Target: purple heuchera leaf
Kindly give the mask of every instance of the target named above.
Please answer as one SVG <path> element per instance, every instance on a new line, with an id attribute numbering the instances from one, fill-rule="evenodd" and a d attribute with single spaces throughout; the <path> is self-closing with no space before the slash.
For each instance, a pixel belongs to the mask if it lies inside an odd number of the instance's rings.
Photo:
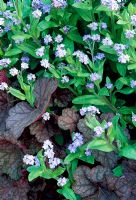
<path id="1" fill-rule="evenodd" d="M 8 131 L 12 134 L 14 138 L 18 139 L 21 135 L 24 129 L 31 124 L 39 119 L 46 110 L 49 104 L 52 93 L 56 90 L 57 87 L 57 83 L 56 79 L 43 78 L 38 80 L 37 79 L 34 90 L 34 94 L 36 98 L 36 108 L 32 108 L 28 103 L 24 102 L 17 103 L 14 107 L 9 110 L 9 115 L 6 121 L 6 127 Z"/>
<path id="2" fill-rule="evenodd" d="M 21 171 L 22 167 L 22 160 L 23 154 L 21 150 L 15 145 L 10 143 L 3 140 L 0 140 L 0 172 L 5 174 L 9 175 L 11 179 L 17 180 L 21 177 L 22 173 Z"/>
<path id="3" fill-rule="evenodd" d="M 91 184 L 93 183 L 89 180 L 88 176 L 89 178 L 90 176 L 89 177 L 91 170 L 89 167 L 85 166 L 81 166 L 77 168 L 74 174 L 75 183 L 74 183 L 72 187 L 75 193 L 81 196 L 83 199 L 90 196 L 94 195 L 97 189 L 94 184 Z"/>
<path id="4" fill-rule="evenodd" d="M 9 178 L 8 178 L 4 176 L 0 176 L 0 199 L 3 200 L 9 200 L 13 199 L 18 200 L 28 200 L 28 198 L 27 193 L 28 193 L 30 188 L 28 182 L 22 179 L 18 181 L 14 181 Z"/>

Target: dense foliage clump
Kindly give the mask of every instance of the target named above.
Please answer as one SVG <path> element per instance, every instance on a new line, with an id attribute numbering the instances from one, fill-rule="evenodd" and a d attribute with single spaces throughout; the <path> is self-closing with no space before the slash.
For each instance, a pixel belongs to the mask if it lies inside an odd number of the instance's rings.
<path id="1" fill-rule="evenodd" d="M 132 200 L 136 199 L 136 139 L 135 135 L 136 119 L 136 104 L 135 99 L 136 85 L 136 0 L 19 0 L 10 0 L 6 2 L 0 0 L 0 159 L 0 196 L 1 200 L 40 200 L 44 199 L 95 200 Z"/>

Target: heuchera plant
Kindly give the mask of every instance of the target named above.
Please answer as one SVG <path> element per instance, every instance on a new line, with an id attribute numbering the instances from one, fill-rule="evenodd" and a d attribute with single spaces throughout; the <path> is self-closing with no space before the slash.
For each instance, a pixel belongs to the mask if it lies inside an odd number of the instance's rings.
<path id="1" fill-rule="evenodd" d="M 126 0 L 66 0 L 11 0 L 6 3 L 2 0 L 0 0 L 0 90 L 4 91 L 13 96 L 19 101 L 11 108 L 7 111 L 3 127 L 7 129 L 4 133 L 5 138 L 10 135 L 16 141 L 22 134 L 24 129 L 42 118 L 45 124 L 50 120 L 50 115 L 55 116 L 58 121 L 59 127 L 64 130 L 70 130 L 72 143 L 67 142 L 64 146 L 63 135 L 55 138 L 55 141 L 65 149 L 65 158 L 60 159 L 56 157 L 53 143 L 50 139 L 43 141 L 42 149 L 36 155 L 26 154 L 22 160 L 27 166 L 28 176 L 28 180 L 31 181 L 39 177 L 46 179 L 55 179 L 59 188 L 57 192 L 70 200 L 79 200 L 82 196 L 82 192 L 78 192 L 77 186 L 79 182 L 78 173 L 78 166 L 83 162 L 90 166 L 94 164 L 97 159 L 94 155 L 96 150 L 117 155 L 117 160 L 122 157 L 129 159 L 136 160 L 136 144 L 128 132 L 136 127 L 136 109 L 134 96 L 136 92 L 136 26 L 136 4 L 135 0 L 130 1 Z M 70 118 L 67 114 L 68 110 L 62 113 L 62 117 L 58 119 L 51 108 L 51 97 L 58 87 L 61 92 L 65 89 L 73 94 L 71 101 L 74 111 L 70 111 Z M 112 174 L 119 178 L 123 173 L 123 167 L 120 165 L 112 167 Z M 85 131 L 85 133 L 77 130 L 79 117 L 76 111 L 80 113 Z M 108 119 L 102 119 L 101 115 L 111 113 L 112 117 Z M 104 168 L 103 176 L 110 176 Z M 74 180 L 78 181 L 76 187 L 75 184 Z M 83 169 L 79 169 L 81 174 Z M 90 135 L 86 137 L 89 132 Z"/>

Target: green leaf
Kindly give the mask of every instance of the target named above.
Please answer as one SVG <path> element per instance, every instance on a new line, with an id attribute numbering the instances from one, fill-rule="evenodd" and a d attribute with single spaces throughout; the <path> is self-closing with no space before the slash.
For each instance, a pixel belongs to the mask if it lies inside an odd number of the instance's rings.
<path id="1" fill-rule="evenodd" d="M 80 3 L 75 3 L 72 5 L 73 7 L 83 9 L 89 11 L 87 10 L 92 10 L 92 9 L 91 5 L 87 5 L 89 4 L 78 2 Z M 86 12 L 86 11 L 85 10 L 85 12 Z"/>
<path id="2" fill-rule="evenodd" d="M 132 88 L 128 87 L 126 88 L 121 89 L 123 90 L 117 91 L 120 93 L 128 95 L 133 93 L 135 90 Z"/>
<path id="3" fill-rule="evenodd" d="M 107 88 L 105 87 L 100 89 L 98 94 L 101 96 L 109 96 L 109 92 Z"/>
<path id="4" fill-rule="evenodd" d="M 129 23 L 127 21 L 119 20 L 118 19 L 117 24 L 124 25 Z"/>
<path id="5" fill-rule="evenodd" d="M 129 145 L 121 149 L 119 153 L 120 155 L 126 157 L 126 158 L 136 160 L 136 144 L 134 145 Z"/>
<path id="6" fill-rule="evenodd" d="M 50 28 L 56 27 L 60 26 L 55 22 L 51 21 L 46 21 L 45 20 L 41 21 L 38 25 L 38 29 L 41 31 L 43 31 Z"/>
<path id="7" fill-rule="evenodd" d="M 71 153 L 67 156 L 66 157 L 64 160 L 64 163 L 67 164 L 74 160 L 75 159 L 80 157 L 81 156 L 82 156 L 80 152 L 75 152 L 77 153 Z"/>
<path id="8" fill-rule="evenodd" d="M 36 55 L 35 51 L 36 49 L 33 45 L 26 43 L 22 43 L 24 44 L 18 45 L 18 48 L 27 53 L 31 55 L 36 58 L 40 58 L 37 56 Z"/>
<path id="9" fill-rule="evenodd" d="M 23 13 L 23 18 L 24 18 L 30 15 L 30 10 L 31 10 L 30 6 L 31 4 L 31 0 L 23 0 L 22 3 L 22 13 L 23 11 L 22 15 Z"/>
<path id="10" fill-rule="evenodd" d="M 127 67 L 128 70 L 131 70 L 136 69 L 136 63 L 132 64 L 129 64 Z"/>
<path id="11" fill-rule="evenodd" d="M 43 172 L 41 167 L 32 166 L 27 169 L 30 173 L 29 172 L 28 180 L 31 181 L 41 176 Z"/>
<path id="12" fill-rule="evenodd" d="M 59 134 L 58 134 L 54 136 L 55 140 L 59 145 L 63 145 L 64 144 L 64 140 L 63 135 Z"/>
<path id="13" fill-rule="evenodd" d="M 28 39 L 32 37 L 31 35 L 27 34 L 19 33 L 21 34 L 13 35 L 12 38 L 13 40 L 17 40 L 24 39 L 22 40 Z"/>
<path id="14" fill-rule="evenodd" d="M 65 187 L 61 188 L 63 189 L 58 189 L 57 191 L 58 193 L 63 195 L 67 200 L 76 200 L 76 196 L 74 192 L 71 188 Z"/>
<path id="15" fill-rule="evenodd" d="M 82 38 L 79 33 L 78 30 L 74 30 L 70 31 L 67 35 L 67 37 L 71 39 L 71 40 L 76 42 L 82 44 L 84 43 Z"/>
<path id="16" fill-rule="evenodd" d="M 121 76 L 125 76 L 126 74 L 126 65 L 125 65 L 118 63 L 116 65 L 118 71 Z"/>
<path id="17" fill-rule="evenodd" d="M 52 176 L 52 178 L 55 178 L 59 176 L 64 173 L 65 169 L 66 168 L 58 167 L 57 169 L 53 171 Z"/>
<path id="18" fill-rule="evenodd" d="M 95 116 L 86 115 L 85 119 L 85 123 L 89 128 L 93 130 L 96 126 L 100 126 L 100 124 L 98 120 L 97 120 Z"/>
<path id="19" fill-rule="evenodd" d="M 102 51 L 107 53 L 110 54 L 116 55 L 116 51 L 113 49 L 111 47 L 102 45 L 102 46 L 99 47 L 100 51 L 101 49 Z"/>
<path id="20" fill-rule="evenodd" d="M 22 0 L 17 0 L 13 2 L 15 2 L 14 6 L 15 5 L 18 17 L 21 19 L 22 17 L 22 11 L 23 9 L 22 4 Z"/>
<path id="21" fill-rule="evenodd" d="M 6 2 L 5 4 L 3 0 L 0 0 L 0 11 L 5 11 L 6 9 Z"/>
<path id="22" fill-rule="evenodd" d="M 129 107 L 123 106 L 123 107 L 119 109 L 119 113 L 124 114 L 132 114 L 132 112 L 136 113 L 136 107 Z"/>
<path id="23" fill-rule="evenodd" d="M 64 42 L 66 49 L 69 49 L 72 54 L 74 51 L 74 42 L 68 38 L 66 37 L 65 36 Z"/>
<path id="24" fill-rule="evenodd" d="M 124 145 L 128 144 L 128 139 L 124 132 L 124 129 L 120 126 L 118 120 L 119 122 L 119 117 L 117 114 L 112 120 L 113 127 L 115 135 L 116 142 L 117 141 L 119 141 L 121 147 L 126 146 Z"/>
<path id="25" fill-rule="evenodd" d="M 48 70 L 52 73 L 55 78 L 60 79 L 61 77 L 60 72 L 56 70 L 54 66 L 52 65 Z"/>
<path id="26" fill-rule="evenodd" d="M 38 158 L 40 162 L 40 164 L 42 168 L 43 169 L 47 168 L 45 166 L 45 162 L 43 154 L 43 150 L 40 150 L 37 155 Z"/>
<path id="27" fill-rule="evenodd" d="M 71 164 L 67 166 L 67 170 L 69 175 L 69 179 L 72 180 L 73 180 L 73 176 L 77 168 L 78 164 L 78 159 L 75 159 L 69 163 Z"/>
<path id="28" fill-rule="evenodd" d="M 95 149 L 100 150 L 105 152 L 109 152 L 113 151 L 113 149 L 112 145 L 108 144 L 106 140 L 98 138 L 96 138 L 90 142 L 89 143 L 87 147 L 89 149 Z"/>
<path id="29" fill-rule="evenodd" d="M 26 99 L 25 95 L 23 93 L 16 89 L 15 88 L 9 87 L 9 90 L 8 90 L 10 94 L 11 94 L 19 99 L 24 100 Z"/>
<path id="30" fill-rule="evenodd" d="M 103 97 L 101 97 L 94 95 L 85 95 L 77 97 L 76 98 L 72 100 L 73 104 L 86 104 L 101 105 L 106 105 L 106 103 Z"/>
<path id="31" fill-rule="evenodd" d="M 94 156 L 83 156 L 79 158 L 81 160 L 85 162 L 90 164 L 94 164 Z"/>
<path id="32" fill-rule="evenodd" d="M 30 25 L 30 33 L 33 37 L 37 39 L 40 35 L 40 31 L 37 27 L 39 22 L 39 19 L 35 19 L 34 17 L 34 19 L 32 18 Z"/>
<path id="33" fill-rule="evenodd" d="M 17 48 L 15 48 L 8 50 L 5 54 L 5 56 L 9 56 L 8 57 L 17 55 L 23 52 L 21 51 L 23 50 L 21 50 Z"/>
<path id="34" fill-rule="evenodd" d="M 109 12 L 111 10 L 106 6 L 101 5 L 97 7 L 99 8 L 96 9 L 97 12 L 96 13 L 101 11 L 105 12 Z"/>
<path id="35" fill-rule="evenodd" d="M 114 175 L 114 176 L 119 177 L 123 175 L 123 169 L 121 165 L 118 166 L 112 170 Z"/>
<path id="36" fill-rule="evenodd" d="M 118 79 L 117 80 L 115 84 L 116 87 L 119 91 L 123 86 L 124 85 L 128 85 L 129 83 L 128 79 L 126 77 L 122 77 Z"/>

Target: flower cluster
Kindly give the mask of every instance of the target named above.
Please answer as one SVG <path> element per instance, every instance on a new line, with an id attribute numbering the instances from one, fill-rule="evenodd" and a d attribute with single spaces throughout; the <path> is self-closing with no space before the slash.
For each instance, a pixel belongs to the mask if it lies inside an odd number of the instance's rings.
<path id="1" fill-rule="evenodd" d="M 35 81 L 36 77 L 35 74 L 29 73 L 27 76 L 27 80 L 30 81 Z"/>
<path id="2" fill-rule="evenodd" d="M 130 56 L 126 54 L 121 54 L 118 58 L 118 60 L 119 62 L 124 64 L 130 61 Z"/>
<path id="3" fill-rule="evenodd" d="M 46 112 L 42 115 L 42 118 L 46 121 L 50 119 L 50 113 Z"/>
<path id="4" fill-rule="evenodd" d="M 85 152 L 86 157 L 87 156 L 91 156 L 92 152 L 90 149 L 86 149 Z"/>
<path id="5" fill-rule="evenodd" d="M 111 1 L 107 0 L 101 0 L 101 4 L 108 7 L 111 11 L 117 11 L 120 7 L 120 6 L 117 0 L 109 0 Z"/>
<path id="6" fill-rule="evenodd" d="M 87 25 L 92 31 L 96 31 L 98 28 L 98 23 L 94 22 L 90 23 L 89 25 Z"/>
<path id="7" fill-rule="evenodd" d="M 131 88 L 136 88 L 136 80 L 131 80 L 130 84 Z"/>
<path id="8" fill-rule="evenodd" d="M 136 14 L 134 15 L 132 15 L 131 18 L 131 24 L 134 26 L 136 26 Z"/>
<path id="9" fill-rule="evenodd" d="M 135 30 L 126 30 L 125 33 L 126 38 L 129 39 L 134 38 L 136 34 Z"/>
<path id="10" fill-rule="evenodd" d="M 67 1 L 65 0 L 53 0 L 53 6 L 56 8 L 65 8 L 67 5 Z"/>
<path id="11" fill-rule="evenodd" d="M 127 46 L 123 44 L 115 43 L 113 49 L 114 47 L 114 49 L 117 53 L 119 55 L 123 53 L 123 51 L 127 49 Z"/>
<path id="12" fill-rule="evenodd" d="M 116 43 L 114 46 L 114 50 L 117 52 L 118 56 L 118 62 L 125 64 L 126 63 L 130 61 L 130 56 L 126 54 L 125 55 L 123 51 L 127 49 L 129 47 L 125 46 L 127 45 L 121 44 Z"/>
<path id="13" fill-rule="evenodd" d="M 8 84 L 6 82 L 2 82 L 0 85 L 0 90 L 4 90 L 3 91 L 8 89 Z"/>
<path id="14" fill-rule="evenodd" d="M 105 58 L 105 54 L 103 53 L 98 53 L 94 56 L 93 60 L 94 58 L 94 61 L 103 60 Z"/>
<path id="15" fill-rule="evenodd" d="M 72 54 L 75 56 L 79 59 L 80 62 L 86 65 L 89 64 L 89 59 L 87 55 L 81 51 L 77 50 L 79 51 L 76 51 Z"/>
<path id="16" fill-rule="evenodd" d="M 135 123 L 136 123 L 136 114 L 132 114 L 132 122 Z"/>
<path id="17" fill-rule="evenodd" d="M 69 78 L 68 76 L 62 76 L 61 82 L 64 83 L 68 83 L 70 79 Z"/>
<path id="18" fill-rule="evenodd" d="M 97 31 L 100 27 L 102 29 L 106 29 L 107 28 L 107 24 L 105 22 L 101 22 L 99 25 L 97 22 L 93 22 L 87 25 L 87 26 L 90 30 L 95 31 Z"/>
<path id="19" fill-rule="evenodd" d="M 69 149 L 70 153 L 75 153 L 78 147 L 81 147 L 79 146 L 83 145 L 84 142 L 83 137 L 80 133 L 74 133 L 74 135 L 72 139 L 73 142 L 71 142 L 73 143 L 68 146 L 68 151 Z"/>
<path id="20" fill-rule="evenodd" d="M 32 14 L 34 18 L 40 18 L 42 16 L 42 12 L 38 9 L 34 11 L 33 12 Z"/>
<path id="21" fill-rule="evenodd" d="M 34 10 L 34 11 L 38 9 L 38 10 L 44 14 L 49 13 L 51 9 L 51 4 L 47 3 L 49 4 L 47 4 L 40 0 L 33 0 L 32 3 L 32 7 Z"/>
<path id="22" fill-rule="evenodd" d="M 60 43 L 64 40 L 63 39 L 62 35 L 58 34 L 55 38 L 55 42 Z"/>
<path id="23" fill-rule="evenodd" d="M 28 69 L 29 67 L 28 63 L 24 62 L 21 63 L 21 68 L 24 69 Z"/>
<path id="24" fill-rule="evenodd" d="M 10 69 L 9 72 L 12 76 L 14 76 L 18 75 L 19 71 L 17 68 L 14 67 Z"/>
<path id="25" fill-rule="evenodd" d="M 90 77 L 91 81 L 94 82 L 101 79 L 101 76 L 97 73 L 95 72 L 91 74 Z"/>
<path id="26" fill-rule="evenodd" d="M 95 114 L 100 114 L 100 113 L 99 109 L 94 106 L 89 106 L 87 107 L 82 107 L 84 108 L 80 109 L 80 113 L 82 117 L 83 116 L 87 114 L 88 113 L 92 115 L 93 116 L 97 115 Z"/>
<path id="27" fill-rule="evenodd" d="M 111 83 L 106 83 L 105 86 L 107 89 L 112 89 L 113 88 L 113 84 Z"/>
<path id="28" fill-rule="evenodd" d="M 55 154 L 53 149 L 53 145 L 51 141 L 47 140 L 46 141 L 45 140 L 42 148 L 44 149 L 44 154 L 45 158 L 48 158 L 48 163 L 50 168 L 53 169 L 57 167 L 61 162 L 62 161 L 58 158 L 54 157 Z"/>
<path id="29" fill-rule="evenodd" d="M 0 66 L 5 67 L 5 68 L 9 66 L 11 62 L 12 61 L 8 58 L 4 58 L 0 60 Z"/>
<path id="30" fill-rule="evenodd" d="M 104 129 L 100 126 L 96 126 L 94 129 L 95 135 L 96 137 L 100 137 L 104 131 Z"/>
<path id="31" fill-rule="evenodd" d="M 47 34 L 44 38 L 44 42 L 46 45 L 50 44 L 53 40 L 50 34 Z"/>
<path id="32" fill-rule="evenodd" d="M 106 46 L 110 46 L 113 45 L 113 41 L 110 39 L 112 38 L 106 37 L 103 39 L 102 40 L 102 44 Z"/>
<path id="33" fill-rule="evenodd" d="M 106 130 L 110 127 L 112 126 L 112 122 L 105 122 L 107 123 L 103 126 L 105 127 L 100 126 L 96 126 L 94 129 L 95 135 L 96 137 L 100 137 L 102 134 L 102 133 L 106 132 L 104 131 Z"/>
<path id="34" fill-rule="evenodd" d="M 100 42 L 101 37 L 100 36 L 99 34 L 94 34 L 91 36 L 91 40 L 94 42 Z"/>
<path id="35" fill-rule="evenodd" d="M 41 48 L 36 49 L 36 56 L 42 57 L 44 55 L 45 47 L 43 46 L 39 47 Z"/>
<path id="36" fill-rule="evenodd" d="M 57 180 L 57 184 L 59 187 L 63 187 L 65 184 L 66 186 L 66 184 L 68 181 L 68 179 L 64 177 L 62 177 Z"/>
<path id="37" fill-rule="evenodd" d="M 67 52 L 65 48 L 65 45 L 63 44 L 59 44 L 58 46 L 57 44 L 56 53 L 55 51 L 55 56 L 59 58 L 62 58 L 66 56 Z"/>
<path id="38" fill-rule="evenodd" d="M 31 165 L 40 166 L 40 162 L 38 158 L 36 157 L 38 156 L 34 156 L 32 155 L 26 154 L 23 158 L 23 162 L 27 165 Z"/>
<path id="39" fill-rule="evenodd" d="M 48 60 L 46 59 L 44 59 L 40 61 L 42 67 L 45 67 L 43 68 L 48 69 L 50 66 L 50 64 Z"/>

